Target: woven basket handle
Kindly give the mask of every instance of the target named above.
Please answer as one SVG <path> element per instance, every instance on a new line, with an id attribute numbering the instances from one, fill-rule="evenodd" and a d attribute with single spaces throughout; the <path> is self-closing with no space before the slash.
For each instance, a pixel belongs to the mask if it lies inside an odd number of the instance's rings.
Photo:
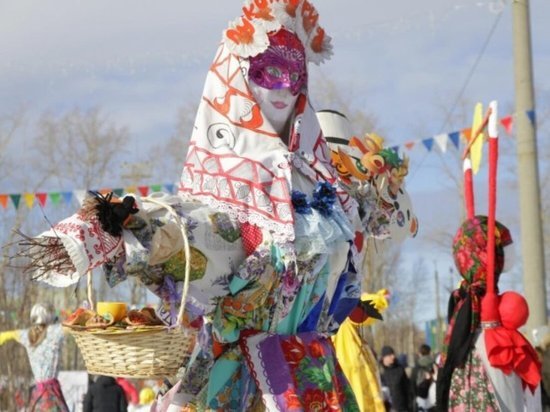
<path id="1" fill-rule="evenodd" d="M 180 306 L 177 319 L 177 325 L 181 326 L 185 305 L 189 287 L 190 275 L 191 256 L 189 242 L 185 225 L 181 218 L 169 204 L 150 197 L 142 198 L 142 201 L 156 204 L 166 209 L 176 220 L 181 230 L 184 243 L 185 265 L 185 274 Z"/>
<path id="2" fill-rule="evenodd" d="M 95 310 L 95 304 L 93 300 L 93 293 L 92 276 L 92 272 L 88 270 L 87 275 L 87 296 L 89 304 L 91 310 Z"/>
<path id="3" fill-rule="evenodd" d="M 184 243 L 185 265 L 185 272 L 184 283 L 176 325 L 180 326 L 182 320 L 189 287 L 190 270 L 191 256 L 189 243 L 185 225 L 181 218 L 170 205 L 161 201 L 151 198 L 142 198 L 143 201 L 156 204 L 165 208 L 176 220 L 181 230 Z M 89 304 L 91 309 L 94 310 L 95 306 L 93 299 L 93 292 L 92 275 L 91 271 L 87 271 L 87 295 Z"/>

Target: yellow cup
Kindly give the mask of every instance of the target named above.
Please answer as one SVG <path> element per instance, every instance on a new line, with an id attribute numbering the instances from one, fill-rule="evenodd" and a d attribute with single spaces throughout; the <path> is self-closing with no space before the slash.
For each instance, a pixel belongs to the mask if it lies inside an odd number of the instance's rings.
<path id="1" fill-rule="evenodd" d="M 126 315 L 127 311 L 127 307 L 125 303 L 119 302 L 97 302 L 97 313 L 101 316 L 107 319 L 114 319 L 114 322 L 117 322 L 123 319 Z"/>

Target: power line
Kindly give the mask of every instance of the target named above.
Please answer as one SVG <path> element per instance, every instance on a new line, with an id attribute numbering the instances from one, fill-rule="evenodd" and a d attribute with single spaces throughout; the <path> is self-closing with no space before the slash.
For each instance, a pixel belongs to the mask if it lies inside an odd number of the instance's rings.
<path id="1" fill-rule="evenodd" d="M 472 77 L 476 70 L 479 63 L 484 55 L 488 45 L 499 23 L 502 16 L 503 12 L 499 12 L 496 16 L 495 20 L 487 36 L 479 53 L 466 78 L 461 89 L 453 103 L 449 112 L 445 120 L 440 128 L 440 132 L 444 131 L 454 112 L 459 102 L 467 88 Z"/>

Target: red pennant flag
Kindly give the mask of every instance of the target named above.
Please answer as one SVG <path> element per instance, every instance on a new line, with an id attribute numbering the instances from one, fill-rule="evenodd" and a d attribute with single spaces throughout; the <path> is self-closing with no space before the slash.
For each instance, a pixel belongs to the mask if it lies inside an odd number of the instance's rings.
<path id="1" fill-rule="evenodd" d="M 40 205 L 43 207 L 45 206 L 47 198 L 47 193 L 36 193 L 35 195 Z"/>
<path id="2" fill-rule="evenodd" d="M 138 190 L 143 197 L 147 196 L 149 191 L 149 187 L 147 186 L 140 186 L 139 185 Z"/>
<path id="3" fill-rule="evenodd" d="M 510 115 L 505 117 L 500 120 L 501 125 L 503 126 L 507 134 L 512 134 L 513 121 L 513 117 Z"/>
<path id="4" fill-rule="evenodd" d="M 414 147 L 415 143 L 414 141 L 412 142 L 408 142 L 404 144 L 407 149 L 410 150 Z"/>
<path id="5" fill-rule="evenodd" d="M 8 195 L 6 194 L 0 194 L 0 203 L 4 209 L 7 208 L 8 202 Z"/>

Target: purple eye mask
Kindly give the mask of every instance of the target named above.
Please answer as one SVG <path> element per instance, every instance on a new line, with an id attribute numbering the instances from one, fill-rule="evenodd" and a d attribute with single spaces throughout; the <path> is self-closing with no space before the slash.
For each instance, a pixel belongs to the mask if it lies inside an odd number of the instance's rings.
<path id="1" fill-rule="evenodd" d="M 250 58 L 249 79 L 260 86 L 270 90 L 288 88 L 293 95 L 297 95 L 307 82 L 307 75 L 305 61 L 305 56 L 298 50 L 292 49 L 282 46 L 272 46 L 265 52 Z"/>

